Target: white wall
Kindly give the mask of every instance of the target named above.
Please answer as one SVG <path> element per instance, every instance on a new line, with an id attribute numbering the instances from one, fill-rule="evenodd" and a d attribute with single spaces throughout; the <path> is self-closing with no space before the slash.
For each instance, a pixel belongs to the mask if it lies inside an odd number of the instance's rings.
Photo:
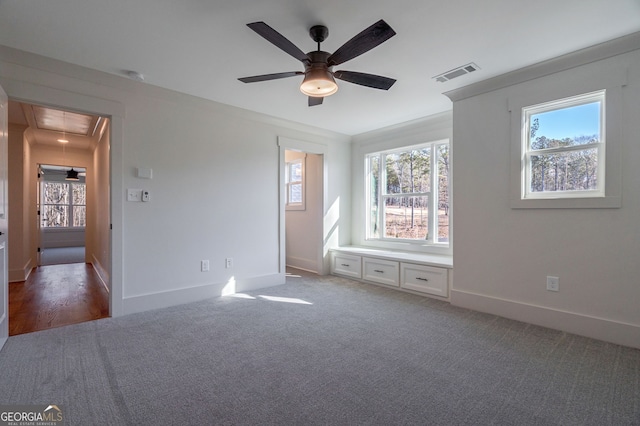
<path id="1" fill-rule="evenodd" d="M 63 229 L 65 230 L 55 229 L 44 229 L 43 232 L 41 244 L 41 248 L 45 249 L 48 248 L 75 247 L 81 247 L 85 246 L 85 237 L 86 233 L 84 228 L 80 229 Z"/>
<path id="2" fill-rule="evenodd" d="M 9 224 L 8 235 L 8 250 L 9 278 L 10 282 L 24 281 L 28 275 L 30 267 L 28 223 L 25 219 L 28 209 L 24 195 L 24 182 L 27 175 L 24 167 L 25 149 L 24 133 L 26 126 L 11 124 L 9 128 L 8 141 L 8 199 L 9 203 L 8 212 Z"/>
<path id="3" fill-rule="evenodd" d="M 84 110 L 112 117 L 111 156 L 112 262 L 112 314 L 117 315 L 181 303 L 221 294 L 235 285 L 237 290 L 267 286 L 285 282 L 280 260 L 280 201 L 278 137 L 305 140 L 325 147 L 327 167 L 331 171 L 325 196 L 329 207 L 338 203 L 334 243 L 343 243 L 350 238 L 349 218 L 350 194 L 349 187 L 339 182 L 348 175 L 349 153 L 349 137 L 227 106 L 0 46 L 0 83 L 11 98 Z M 125 202 L 126 188 L 138 188 L 150 191 L 151 201 L 147 203 Z M 138 179 L 133 172 L 138 167 L 153 168 L 153 179 Z M 200 272 L 201 259 L 211 260 L 210 272 Z M 228 256 L 234 259 L 234 268 L 226 269 L 223 262 Z"/>
<path id="4" fill-rule="evenodd" d="M 640 207 L 640 142 L 640 51 L 617 54 L 624 46 L 611 43 L 452 93 L 454 139 L 452 145 L 455 214 L 454 255 L 455 272 L 451 300 L 453 304 L 631 346 L 640 347 Z M 512 130 L 508 105 L 513 99 L 543 92 L 560 96 L 572 88 L 599 86 L 611 75 L 626 75 L 627 85 L 622 88 L 621 110 L 616 107 L 620 125 L 616 140 L 611 140 L 622 153 L 619 163 L 622 175 L 622 208 L 595 209 L 513 209 L 510 202 L 510 187 L 513 179 L 519 179 L 519 173 L 511 173 Z M 546 275 L 559 276 L 560 292 L 546 291 Z M 635 43 L 624 39 L 625 45 L 640 46 L 636 36 Z M 605 59 L 609 51 L 616 56 Z M 591 57 L 599 60 L 589 63 Z"/>
<path id="5" fill-rule="evenodd" d="M 304 185 L 305 189 L 305 210 L 286 210 L 286 264 L 289 266 L 317 273 L 322 273 L 322 266 L 319 262 L 321 249 L 323 213 L 323 187 L 322 183 L 323 177 L 323 163 L 322 156 L 317 154 L 308 154 L 303 152 L 285 151 L 285 161 L 291 161 L 298 158 L 302 158 L 305 165 Z"/>
<path id="6" fill-rule="evenodd" d="M 110 282 L 109 274 L 111 261 L 110 226 L 110 173 L 109 168 L 110 160 L 109 156 L 110 124 L 106 124 L 105 130 L 93 153 L 92 160 L 92 167 L 89 171 L 92 177 L 89 181 L 88 192 L 86 250 L 87 261 L 91 262 L 105 284 Z"/>

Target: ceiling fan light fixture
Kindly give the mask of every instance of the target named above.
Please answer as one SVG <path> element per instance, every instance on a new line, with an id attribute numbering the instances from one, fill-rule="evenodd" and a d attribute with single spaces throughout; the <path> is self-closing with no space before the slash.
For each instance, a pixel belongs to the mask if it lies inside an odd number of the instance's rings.
<path id="1" fill-rule="evenodd" d="M 74 170 L 73 166 L 71 169 L 66 172 L 66 176 L 65 180 L 74 181 L 78 181 L 79 179 L 78 174 L 79 176 L 79 172 Z"/>
<path id="2" fill-rule="evenodd" d="M 325 68 L 311 68 L 305 73 L 305 77 L 300 87 L 301 92 L 307 96 L 316 97 L 324 97 L 329 96 L 337 92 L 338 87 L 332 74 Z"/>

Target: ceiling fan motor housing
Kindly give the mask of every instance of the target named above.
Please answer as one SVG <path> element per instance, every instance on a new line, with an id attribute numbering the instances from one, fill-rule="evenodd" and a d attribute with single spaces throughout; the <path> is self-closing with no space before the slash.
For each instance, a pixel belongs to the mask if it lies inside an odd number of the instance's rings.
<path id="1" fill-rule="evenodd" d="M 328 96 L 335 93 L 338 87 L 334 79 L 331 67 L 328 66 L 328 59 L 330 53 L 322 51 L 314 51 L 307 54 L 310 61 L 305 64 L 305 78 L 300 88 L 303 93 L 310 96 Z"/>

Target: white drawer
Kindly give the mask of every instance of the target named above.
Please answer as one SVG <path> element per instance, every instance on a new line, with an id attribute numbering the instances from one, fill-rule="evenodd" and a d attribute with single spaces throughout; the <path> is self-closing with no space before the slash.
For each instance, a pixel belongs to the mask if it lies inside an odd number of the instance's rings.
<path id="1" fill-rule="evenodd" d="M 399 263 L 397 262 L 378 259 L 369 258 L 363 257 L 363 279 L 383 284 L 399 287 Z"/>
<path id="2" fill-rule="evenodd" d="M 448 296 L 448 270 L 444 268 L 433 267 L 429 266 L 406 263 L 401 263 L 401 280 L 400 284 L 401 288 L 446 297 Z"/>
<path id="3" fill-rule="evenodd" d="M 362 275 L 361 264 L 361 257 L 338 253 L 332 252 L 331 273 L 360 279 Z"/>

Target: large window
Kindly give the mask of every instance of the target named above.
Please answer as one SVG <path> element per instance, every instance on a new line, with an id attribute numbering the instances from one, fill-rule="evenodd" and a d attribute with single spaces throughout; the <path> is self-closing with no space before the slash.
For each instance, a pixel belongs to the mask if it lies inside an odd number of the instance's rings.
<path id="1" fill-rule="evenodd" d="M 605 179 L 605 136 L 604 127 L 605 91 L 592 93 L 554 101 L 523 108 L 523 165 L 522 170 L 523 198 L 563 198 L 604 197 Z"/>
<path id="2" fill-rule="evenodd" d="M 449 241 L 449 141 L 441 141 L 397 150 L 368 154 L 365 158 L 366 163 L 365 167 L 367 191 L 367 239 L 374 240 L 404 241 L 425 244 L 436 244 L 447 245 Z"/>
<path id="3" fill-rule="evenodd" d="M 48 228 L 81 227 L 86 227 L 86 188 L 84 183 L 50 182 L 43 182 L 43 219 L 42 226 Z"/>

